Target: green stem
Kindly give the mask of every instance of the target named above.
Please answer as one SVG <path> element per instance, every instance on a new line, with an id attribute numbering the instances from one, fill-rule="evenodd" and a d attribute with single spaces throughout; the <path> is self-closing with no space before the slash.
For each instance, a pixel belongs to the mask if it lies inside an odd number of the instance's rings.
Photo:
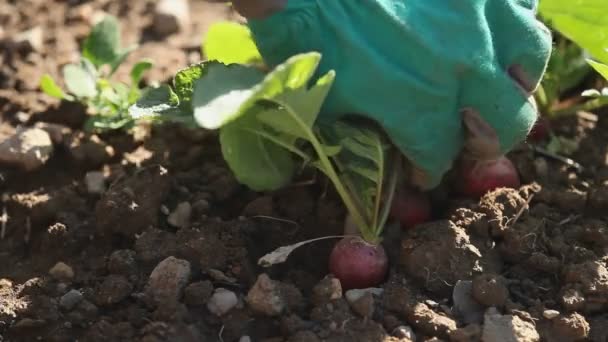
<path id="1" fill-rule="evenodd" d="M 556 118 L 559 117 L 572 115 L 579 111 L 591 111 L 602 107 L 608 105 L 608 96 L 601 96 L 603 97 L 596 98 L 588 101 L 581 104 L 570 107 L 552 112 L 551 116 Z"/>
<path id="2" fill-rule="evenodd" d="M 317 138 L 307 125 L 303 122 L 294 110 L 288 104 L 276 99 L 272 99 L 278 104 L 285 108 L 299 126 L 303 127 L 309 141 L 317 153 L 322 169 L 330 179 L 334 185 L 337 191 L 351 215 L 356 225 L 358 226 L 363 238 L 370 243 L 376 244 L 379 238 L 372 233 L 367 225 L 364 218 L 354 204 L 348 192 L 340 180 L 331 162 L 323 150 L 323 149 Z"/>

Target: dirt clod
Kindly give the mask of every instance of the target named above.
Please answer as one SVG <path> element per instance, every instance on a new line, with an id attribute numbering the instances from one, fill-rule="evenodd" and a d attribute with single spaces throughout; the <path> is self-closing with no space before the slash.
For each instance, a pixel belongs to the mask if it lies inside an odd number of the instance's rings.
<path id="1" fill-rule="evenodd" d="M 553 320 L 552 323 L 552 329 L 553 335 L 556 341 L 573 342 L 584 340 L 589 336 L 590 328 L 589 324 L 584 317 L 577 313 L 574 313 L 568 316 L 562 316 Z"/>
<path id="2" fill-rule="evenodd" d="M 108 263 L 108 269 L 110 273 L 116 274 L 120 274 L 126 276 L 136 274 L 137 270 L 137 263 L 135 259 L 136 255 L 135 251 L 127 249 L 122 250 L 117 250 L 113 252 L 110 256 Z"/>
<path id="3" fill-rule="evenodd" d="M 118 275 L 110 275 L 106 277 L 99 287 L 97 291 L 96 303 L 101 306 L 108 306 L 113 305 L 119 303 L 128 297 L 132 293 L 133 289 L 133 284 L 128 281 L 124 276 Z"/>
<path id="4" fill-rule="evenodd" d="M 190 280 L 191 272 L 191 264 L 187 261 L 173 257 L 169 257 L 157 265 L 150 275 L 146 290 L 147 293 L 158 302 L 171 301 L 177 301 L 181 296 L 184 288 Z"/>
<path id="5" fill-rule="evenodd" d="M 184 289 L 184 301 L 187 305 L 194 306 L 200 306 L 205 305 L 210 298 L 214 291 L 212 283 L 209 281 L 199 281 L 201 282 L 196 282 L 189 285 Z"/>
<path id="6" fill-rule="evenodd" d="M 61 281 L 69 281 L 73 279 L 74 277 L 74 272 L 72 268 L 68 265 L 62 262 L 58 262 L 49 270 L 49 274 L 54 278 Z"/>
<path id="7" fill-rule="evenodd" d="M 452 286 L 459 280 L 471 279 L 475 272 L 482 272 L 481 262 L 482 256 L 479 250 L 471 243 L 467 232 L 450 221 L 440 221 L 418 226 L 414 233 L 403 240 L 400 260 L 400 264 L 404 266 L 407 273 L 426 287 L 431 291 L 439 294 L 450 295 Z"/>
<path id="8" fill-rule="evenodd" d="M 472 293 L 475 300 L 484 305 L 490 307 L 503 307 L 506 301 L 509 297 L 509 292 L 506 285 L 506 281 L 503 277 L 496 275 L 487 273 L 482 275 L 475 277 L 472 283 Z"/>
<path id="9" fill-rule="evenodd" d="M 482 336 L 482 341 L 487 342 L 540 342 L 540 336 L 537 331 L 534 324 L 523 320 L 515 315 L 502 315 L 492 308 L 490 308 L 485 314 Z"/>
<path id="10" fill-rule="evenodd" d="M 103 233 L 115 233 L 129 237 L 140 233 L 149 227 L 157 226 L 159 209 L 162 201 L 170 187 L 166 170 L 158 166 L 153 166 L 141 170 L 132 175 L 118 180 L 108 189 L 97 203 L 95 212 L 97 227 Z"/>
<path id="11" fill-rule="evenodd" d="M 423 303 L 417 303 L 409 313 L 408 311 L 406 318 L 409 324 L 410 324 L 415 328 L 430 336 L 438 336 L 442 338 L 448 338 L 451 332 L 457 329 L 457 325 L 455 321 L 449 317 L 436 312 Z"/>
<path id="12" fill-rule="evenodd" d="M 451 332 L 449 336 L 451 342 L 476 342 L 480 341 L 482 330 L 479 324 L 471 324 L 464 327 L 458 329 Z"/>

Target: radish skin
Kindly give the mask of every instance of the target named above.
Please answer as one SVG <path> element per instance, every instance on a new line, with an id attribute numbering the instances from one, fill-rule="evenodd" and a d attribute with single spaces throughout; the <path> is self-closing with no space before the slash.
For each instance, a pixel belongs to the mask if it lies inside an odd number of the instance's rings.
<path id="1" fill-rule="evenodd" d="M 501 187 L 510 188 L 518 188 L 521 184 L 517 170 L 511 161 L 507 157 L 503 156 L 495 160 L 485 161 L 480 161 L 466 160 L 461 164 L 460 173 L 460 178 L 462 182 L 460 188 L 463 195 L 471 197 L 478 198 L 489 192 Z"/>
<path id="2" fill-rule="evenodd" d="M 360 289 L 378 286 L 385 278 L 388 271 L 388 258 L 382 245 L 373 245 L 356 236 L 348 236 L 339 241 L 334 247 L 329 258 L 329 269 L 332 274 L 340 280 L 343 289 L 347 290 L 352 289 Z"/>
<path id="3" fill-rule="evenodd" d="M 424 193 L 410 189 L 404 189 L 403 191 L 399 191 L 396 193 L 391 206 L 391 217 L 399 222 L 402 229 L 410 229 L 419 224 L 429 221 L 431 217 L 431 206 L 429 198 Z"/>

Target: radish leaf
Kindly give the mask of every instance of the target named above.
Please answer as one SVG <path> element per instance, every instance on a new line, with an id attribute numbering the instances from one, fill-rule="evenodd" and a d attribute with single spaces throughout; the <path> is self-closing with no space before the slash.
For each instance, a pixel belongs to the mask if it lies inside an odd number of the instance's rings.
<path id="1" fill-rule="evenodd" d="M 251 33 L 247 26 L 238 23 L 230 22 L 219 22 L 211 26 L 208 30 L 204 41 L 202 45 L 202 52 L 208 60 L 216 60 L 228 64 L 234 63 L 247 64 L 251 63 L 262 64 L 262 58 L 251 36 Z"/>

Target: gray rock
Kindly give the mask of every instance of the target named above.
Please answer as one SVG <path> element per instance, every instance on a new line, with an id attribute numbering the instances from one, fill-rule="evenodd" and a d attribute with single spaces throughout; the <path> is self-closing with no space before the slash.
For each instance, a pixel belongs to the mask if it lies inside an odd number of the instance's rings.
<path id="1" fill-rule="evenodd" d="M 36 128 L 26 128 L 17 130 L 15 134 L 0 144 L 0 164 L 6 164 L 15 166 L 27 171 L 32 171 L 41 167 L 49 160 L 53 153 L 53 143 L 48 133 L 42 129 Z"/>
<path id="2" fill-rule="evenodd" d="M 147 286 L 147 293 L 158 302 L 162 302 L 166 300 L 178 300 L 182 293 L 184 288 L 189 282 L 191 274 L 191 266 L 188 261 L 176 258 L 172 256 L 160 262 L 151 273 Z"/>
<path id="3" fill-rule="evenodd" d="M 393 336 L 397 337 L 402 340 L 414 342 L 416 341 L 416 336 L 412 328 L 408 326 L 402 325 L 395 328 L 392 333 Z"/>
<path id="4" fill-rule="evenodd" d="M 102 194 L 105 190 L 105 177 L 103 172 L 97 171 L 86 172 L 85 181 L 88 193 L 93 194 Z"/>
<path id="5" fill-rule="evenodd" d="M 458 281 L 454 287 L 452 296 L 454 305 L 454 311 L 465 324 L 481 323 L 484 317 L 485 307 L 473 299 L 473 281 Z"/>
<path id="6" fill-rule="evenodd" d="M 545 317 L 547 319 L 551 320 L 559 316 L 560 314 L 560 312 L 556 310 L 552 310 L 548 309 L 543 311 L 543 317 Z"/>
<path id="7" fill-rule="evenodd" d="M 238 299 L 235 293 L 231 291 L 221 288 L 217 288 L 207 303 L 207 307 L 209 311 L 217 316 L 223 316 L 235 307 L 236 307 L 238 303 Z"/>
<path id="8" fill-rule="evenodd" d="M 68 311 L 73 309 L 83 298 L 83 294 L 79 291 L 74 289 L 72 289 L 61 297 L 59 303 L 60 307 Z"/>
<path id="9" fill-rule="evenodd" d="M 175 227 L 180 228 L 187 228 L 190 223 L 191 216 L 192 212 L 192 208 L 189 202 L 183 202 L 178 204 L 176 208 L 168 217 L 168 223 Z"/>

